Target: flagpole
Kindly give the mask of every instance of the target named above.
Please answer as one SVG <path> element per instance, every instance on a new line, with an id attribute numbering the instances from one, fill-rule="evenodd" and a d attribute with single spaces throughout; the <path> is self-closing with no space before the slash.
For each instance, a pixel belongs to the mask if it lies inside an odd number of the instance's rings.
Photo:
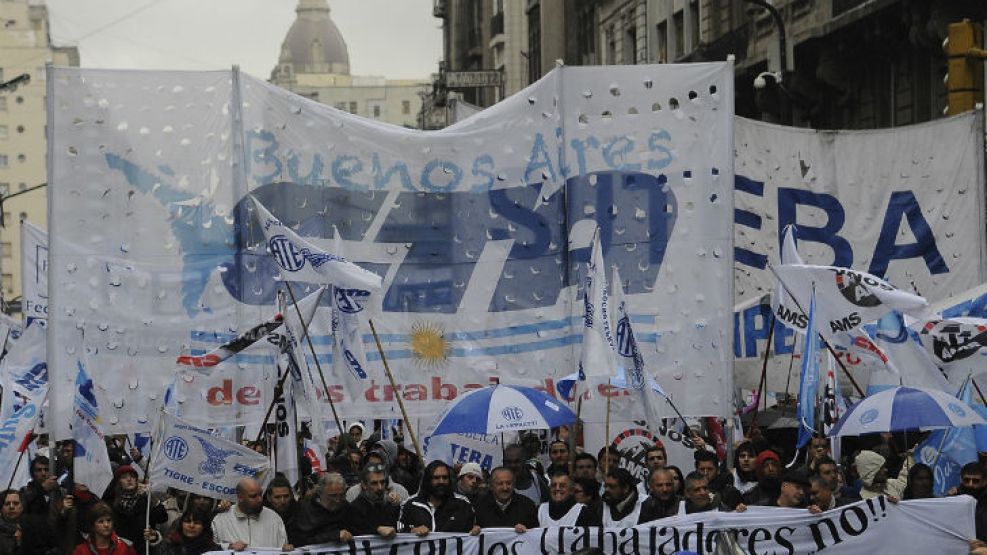
<path id="1" fill-rule="evenodd" d="M 406 412 L 401 393 L 398 389 L 390 369 L 372 319 L 368 321 L 373 336 L 387 376 L 393 390 L 406 425 L 417 455 L 419 459 L 423 459 L 423 455 L 416 436 L 412 429 L 411 424 Z"/>
<path id="2" fill-rule="evenodd" d="M 303 327 L 303 335 L 307 342 L 312 356 L 318 371 L 324 390 L 326 398 L 329 402 L 337 428 L 342 434 L 343 430 L 339 416 L 326 382 L 322 368 L 315 350 L 308 330 L 308 326 L 305 322 L 298 306 L 297 300 L 291 286 L 290 282 L 285 281 L 286 288 L 288 292 L 300 322 Z M 327 446 L 320 446 L 320 449 L 325 449 Z M 313 415 L 314 419 L 319 415 Z"/>
<path id="3" fill-rule="evenodd" d="M 606 402 L 605 429 L 605 442 L 604 465 L 604 477 L 609 473 L 609 458 L 611 441 L 610 436 L 611 412 L 612 387 L 608 382 L 606 392 L 607 397 Z"/>
<path id="4" fill-rule="evenodd" d="M 758 392 L 762 397 L 765 393 L 764 390 L 766 386 L 766 373 L 770 351 L 774 333 L 775 323 L 775 316 L 773 312 L 770 319 L 769 332 L 766 344 L 764 357 L 762 365 L 762 369 L 758 384 Z M 760 404 L 759 399 L 755 405 L 750 427 L 755 428 Z"/>
<path id="5" fill-rule="evenodd" d="M 848 378 L 858 394 L 862 397 L 867 397 L 855 379 L 849 372 L 843 362 L 838 356 L 833 348 L 821 333 L 817 334 L 834 358 L 840 367 Z M 775 270 L 773 266 L 769 264 L 768 267 L 775 276 L 793 302 L 803 315 L 808 316 L 804 309 Z"/>
<path id="6" fill-rule="evenodd" d="M 258 435 L 255 440 L 255 443 L 259 443 L 265 434 L 265 428 L 270 416 L 279 397 L 283 396 L 284 384 L 287 378 L 291 374 L 290 369 L 286 367 L 284 373 L 280 375 L 274 391 L 274 395 L 271 402 L 268 407 L 261 425 Z M 318 418 L 316 414 L 313 418 Z"/>
<path id="7" fill-rule="evenodd" d="M 581 399 L 578 390 L 578 384 L 579 380 L 577 379 L 573 385 L 572 391 L 577 405 L 576 415 L 576 419 L 570 431 L 568 445 L 569 443 L 569 468 L 570 476 L 574 471 L 574 462 L 576 443 L 577 428 L 579 427 L 579 423 L 581 408 Z"/>
<path id="8" fill-rule="evenodd" d="M 987 405 L 987 399 L 985 399 L 984 395 L 977 383 L 972 377 L 972 374 L 971 377 L 971 382 L 978 394 L 983 404 Z"/>

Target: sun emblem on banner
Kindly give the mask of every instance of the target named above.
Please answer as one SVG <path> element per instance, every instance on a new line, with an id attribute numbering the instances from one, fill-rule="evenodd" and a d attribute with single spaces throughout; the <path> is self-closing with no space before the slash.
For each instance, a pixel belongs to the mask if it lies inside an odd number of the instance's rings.
<path id="1" fill-rule="evenodd" d="M 410 346 L 415 358 L 416 363 L 421 367 L 433 369 L 444 367 L 447 363 L 451 347 L 444 336 L 444 330 L 441 325 L 429 322 L 420 321 L 413 324 L 410 336 Z"/>

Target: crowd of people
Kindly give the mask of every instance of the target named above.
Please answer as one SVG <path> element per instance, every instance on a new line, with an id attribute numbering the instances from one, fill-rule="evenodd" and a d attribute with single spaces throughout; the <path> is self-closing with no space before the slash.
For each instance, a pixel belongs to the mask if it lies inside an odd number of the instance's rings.
<path id="1" fill-rule="evenodd" d="M 360 535 L 390 538 L 401 532 L 424 536 L 434 532 L 478 534 L 485 528 L 511 528 L 520 533 L 536 527 L 571 526 L 631 527 L 678 515 L 710 511 L 744 511 L 753 506 L 785 507 L 819 513 L 862 499 L 884 496 L 891 501 L 934 497 L 932 469 L 919 463 L 888 434 L 871 437 L 840 462 L 831 458 L 829 438 L 813 437 L 802 461 L 785 466 L 781 458 L 789 453 L 758 436 L 735 445 L 732 461 L 724 461 L 696 435 L 693 467 L 682 469 L 669 464 L 668 453 L 660 443 L 649 444 L 644 454 L 646 474 L 640 481 L 624 466 L 616 448 L 605 447 L 593 455 L 559 439 L 548 444 L 549 463 L 543 465 L 536 455 L 540 443 L 521 442 L 503 448 L 503 464 L 488 471 L 475 462 L 453 466 L 437 460 L 424 465 L 417 456 L 399 443 L 373 436 L 364 440 L 362 426 L 355 426 L 331 443 L 325 471 L 315 472 L 305 463 L 295 484 L 279 473 L 265 488 L 253 478 L 238 483 L 235 503 L 173 490 L 151 494 L 141 479 L 146 461 L 136 449 L 127 450 L 110 439 L 108 446 L 115 466 L 113 483 L 102 496 L 71 480 L 72 442 L 60 443 L 52 452 L 55 464 L 44 455 L 35 456 L 30 465 L 31 480 L 25 487 L 1 492 L 0 554 L 135 555 L 195 555 L 218 549 L 285 548 L 332 542 L 347 542 Z M 949 494 L 974 496 L 977 541 L 971 543 L 971 553 L 987 553 L 987 470 L 979 462 L 963 466 L 961 484 Z"/>

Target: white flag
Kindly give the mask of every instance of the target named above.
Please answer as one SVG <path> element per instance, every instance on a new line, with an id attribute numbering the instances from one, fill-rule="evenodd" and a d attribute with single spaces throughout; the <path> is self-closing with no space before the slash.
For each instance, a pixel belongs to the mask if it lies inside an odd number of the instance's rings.
<path id="1" fill-rule="evenodd" d="M 898 289 L 878 277 L 846 268 L 795 264 L 778 266 L 772 269 L 793 301 L 791 305 L 780 304 L 775 315 L 788 326 L 804 334 L 808 323 L 807 313 L 811 296 L 814 289 L 817 300 L 817 331 L 828 339 L 835 339 L 842 344 L 848 344 L 847 334 L 865 323 L 876 321 L 893 310 L 918 317 L 928 311 L 928 302 L 922 297 Z"/>
<path id="2" fill-rule="evenodd" d="M 321 287 L 296 303 L 298 307 L 287 307 L 285 331 L 287 337 L 286 354 L 288 358 L 288 368 L 291 373 L 292 389 L 295 394 L 301 392 L 305 401 L 305 407 L 311 419 L 311 431 L 316 442 L 324 448 L 328 445 L 329 434 L 327 429 L 325 416 L 328 392 L 325 391 L 314 360 L 310 362 L 304 354 L 310 350 L 304 345 L 307 341 L 304 337 L 314 317 L 326 288 Z"/>
<path id="3" fill-rule="evenodd" d="M 77 360 L 77 375 L 75 385 L 72 430 L 75 447 L 73 466 L 74 481 L 86 485 L 97 497 L 102 496 L 113 477 L 111 466 L 104 439 L 100 416 L 100 409 L 94 384 L 86 371 L 82 360 Z"/>
<path id="4" fill-rule="evenodd" d="M 584 320 L 582 355 L 580 364 L 582 376 L 614 376 L 616 371 L 616 360 L 609 313 L 609 294 L 603 257 L 598 235 L 593 240 L 592 253 L 584 283 Z"/>
<path id="5" fill-rule="evenodd" d="M 275 400 L 274 410 L 275 414 L 275 436 L 274 465 L 276 471 L 284 474 L 291 484 L 296 484 L 299 477 L 298 455 L 296 426 L 295 403 L 293 393 L 293 380 L 285 380 L 284 388 L 281 397 Z"/>
<path id="6" fill-rule="evenodd" d="M 48 383 L 48 373 L 46 359 L 46 328 L 43 321 L 33 320 L 17 341 L 12 342 L 6 355 L 0 363 L 0 376 L 2 376 L 3 402 L 0 408 L 0 418 L 7 419 L 30 401 L 41 407 L 41 401 L 47 393 Z"/>
<path id="7" fill-rule="evenodd" d="M 22 312 L 28 321 L 35 319 L 47 319 L 48 315 L 48 235 L 46 231 L 37 227 L 26 221 L 21 221 L 21 250 Z"/>
<path id="8" fill-rule="evenodd" d="M 256 478 L 264 488 L 271 479 L 270 462 L 264 455 L 212 434 L 208 430 L 194 426 L 166 412 L 162 412 L 161 422 L 156 434 L 148 472 L 150 481 L 155 490 L 163 490 L 168 487 L 235 502 L 237 482 L 245 478 Z"/>
<path id="9" fill-rule="evenodd" d="M 338 253 L 327 253 L 301 238 L 291 229 L 273 216 L 255 197 L 251 196 L 260 223 L 265 237 L 267 249 L 282 271 L 281 277 L 285 280 L 321 284 L 332 284 L 340 287 L 370 290 L 379 290 L 381 286 L 381 277 L 347 260 Z"/>
<path id="10" fill-rule="evenodd" d="M 656 434 L 662 422 L 662 416 L 658 409 L 658 395 L 665 395 L 652 374 L 645 368 L 642 356 L 638 349 L 624 295 L 622 283 L 618 272 L 615 267 L 613 279 L 613 305 L 616 309 L 615 342 L 617 361 L 620 373 L 616 379 L 611 379 L 611 384 L 629 390 L 644 409 L 648 427 Z"/>
<path id="11" fill-rule="evenodd" d="M 974 377 L 987 370 L 987 319 L 961 317 L 959 318 L 928 320 L 923 324 L 918 337 L 936 365 L 943 370 L 950 382 L 955 385 L 960 385 L 971 373 Z"/>
<path id="12" fill-rule="evenodd" d="M 918 340 L 904 324 L 902 316 L 892 312 L 879 320 L 875 336 L 875 343 L 884 352 L 888 359 L 887 370 L 877 369 L 872 370 L 868 387 L 868 394 L 890 387 L 904 386 L 937 389 L 943 391 L 951 391 L 946 379 Z"/>
<path id="13" fill-rule="evenodd" d="M 780 265 L 804 264 L 797 250 L 795 234 L 796 234 L 796 229 L 794 225 L 790 224 L 784 228 L 780 253 Z M 777 315 L 779 314 L 779 306 L 790 307 L 796 306 L 780 281 L 776 279 L 776 285 L 774 293 L 770 298 L 772 312 Z"/>

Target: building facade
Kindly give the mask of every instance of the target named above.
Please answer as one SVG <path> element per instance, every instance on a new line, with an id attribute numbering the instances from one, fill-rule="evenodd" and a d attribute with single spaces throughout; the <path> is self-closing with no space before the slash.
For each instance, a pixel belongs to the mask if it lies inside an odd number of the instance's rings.
<path id="1" fill-rule="evenodd" d="M 75 47 L 62 48 L 52 45 L 49 33 L 47 9 L 45 5 L 30 3 L 26 0 L 6 0 L 0 3 L 0 82 L 20 81 L 16 88 L 7 87 L 0 91 L 0 197 L 5 199 L 2 203 L 3 225 L 0 229 L 0 284 L 6 310 L 18 311 L 21 283 L 20 230 L 19 221 L 26 220 L 42 228 L 47 228 L 47 189 L 41 185 L 47 182 L 46 97 L 46 82 L 45 67 L 47 63 L 62 66 L 79 66 L 79 54 Z"/>
<path id="2" fill-rule="evenodd" d="M 969 19 L 975 21 L 987 20 L 987 1 L 969 0 L 434 0 L 434 15 L 443 20 L 446 69 L 462 71 L 501 69 L 508 75 L 528 75 L 524 81 L 507 79 L 504 94 L 512 94 L 551 70 L 558 58 L 571 65 L 663 63 L 721 61 L 733 54 L 736 66 L 736 109 L 737 115 L 806 127 L 864 129 L 907 125 L 940 117 L 946 105 L 946 56 L 942 48 L 949 23 Z M 460 91 L 466 100 L 487 107 L 498 98 L 487 91 Z M 512 27 L 492 16 L 502 9 L 505 23 L 518 5 L 523 5 L 525 26 Z M 437 96 L 448 92 L 439 76 L 435 88 Z M 524 51 L 521 61 L 501 52 Z M 503 28 L 504 38 L 492 33 Z"/>
<path id="3" fill-rule="evenodd" d="M 296 19 L 289 30 L 283 43 L 277 66 L 272 71 L 270 82 L 298 94 L 345 111 L 368 118 L 406 127 L 420 127 L 419 115 L 428 80 L 390 80 L 383 77 L 351 75 L 348 48 L 342 34 L 332 21 L 327 0 L 299 0 Z"/>

